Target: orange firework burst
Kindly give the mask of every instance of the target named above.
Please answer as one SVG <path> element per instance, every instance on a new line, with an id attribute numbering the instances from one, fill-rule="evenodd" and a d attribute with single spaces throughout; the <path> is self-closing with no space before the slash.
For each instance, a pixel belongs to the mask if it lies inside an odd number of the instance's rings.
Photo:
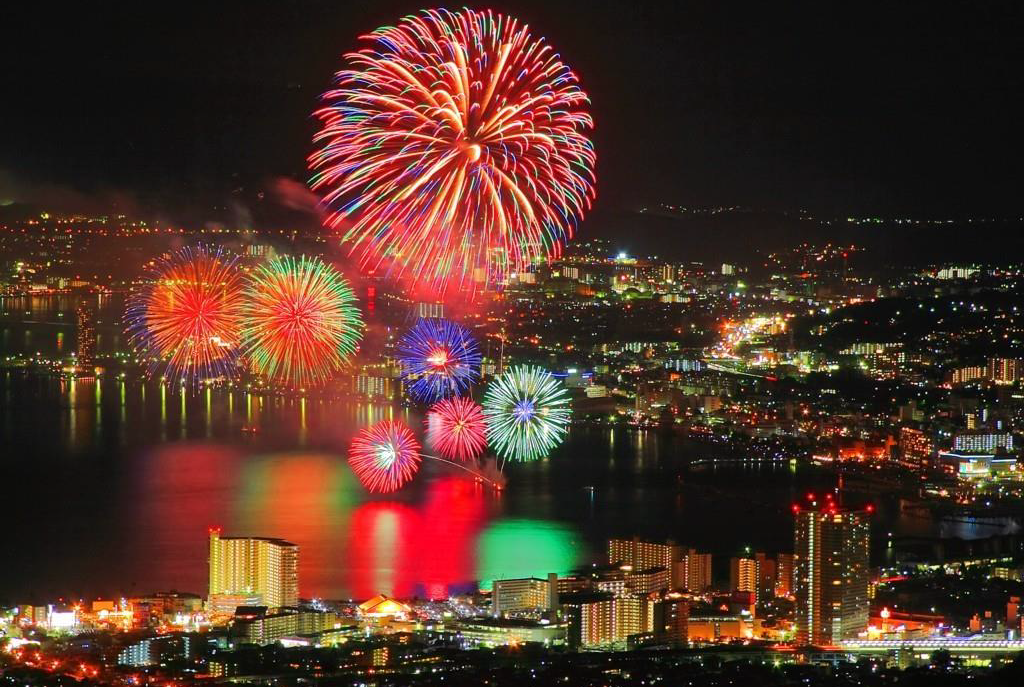
<path id="1" fill-rule="evenodd" d="M 153 261 L 149 281 L 129 297 L 126 309 L 127 333 L 136 350 L 147 359 L 151 372 L 161 371 L 170 378 L 197 382 L 233 374 L 237 357 L 243 298 L 241 277 L 235 259 L 220 250 L 199 245 L 178 250 L 170 256 Z"/>

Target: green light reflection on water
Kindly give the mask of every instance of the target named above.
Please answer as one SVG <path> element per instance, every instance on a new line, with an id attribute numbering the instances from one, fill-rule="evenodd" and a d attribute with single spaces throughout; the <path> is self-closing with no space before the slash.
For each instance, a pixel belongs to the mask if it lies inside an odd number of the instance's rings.
<path id="1" fill-rule="evenodd" d="M 508 519 L 495 522 L 481 534 L 477 543 L 477 567 L 476 576 L 482 589 L 490 589 L 493 580 L 503 578 L 544 577 L 551 572 L 565 574 L 578 566 L 582 557 L 579 545 L 572 529 L 566 525 L 549 521 L 525 519 Z"/>

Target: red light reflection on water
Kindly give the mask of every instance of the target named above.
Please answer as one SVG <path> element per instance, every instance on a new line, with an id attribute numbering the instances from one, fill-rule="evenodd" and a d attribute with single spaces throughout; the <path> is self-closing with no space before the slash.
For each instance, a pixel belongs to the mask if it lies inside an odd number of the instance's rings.
<path id="1" fill-rule="evenodd" d="M 477 483 L 457 477 L 446 477 L 434 481 L 429 485 L 424 504 L 415 509 L 395 502 L 369 502 L 356 507 L 351 519 L 346 548 L 348 576 L 347 587 L 352 598 L 366 598 L 381 593 L 399 597 L 416 596 L 434 598 L 446 598 L 453 590 L 473 581 L 475 569 L 475 540 L 484 524 L 484 492 Z"/>
<path id="2" fill-rule="evenodd" d="M 414 594 L 415 574 L 409 563 L 415 564 L 416 551 L 414 543 L 419 524 L 419 513 L 411 507 L 398 503 L 385 501 L 365 503 L 356 508 L 352 514 L 345 548 L 348 596 L 359 599 L 366 599 L 378 593 L 396 597 L 409 597 Z"/>
<path id="3" fill-rule="evenodd" d="M 472 581 L 476 570 L 475 541 L 483 525 L 484 513 L 483 488 L 479 483 L 460 478 L 450 477 L 433 482 L 428 492 L 419 529 L 416 550 L 418 575 L 424 588 L 422 593 L 429 598 L 446 598 L 453 591 L 451 587 Z"/>
<path id="4" fill-rule="evenodd" d="M 476 540 L 489 517 L 486 489 L 474 481 L 457 476 L 430 477 L 419 504 L 369 500 L 340 455 L 306 453 L 248 456 L 235 448 L 197 444 L 168 445 L 146 455 L 134 503 L 137 510 L 136 551 L 128 579 L 147 589 L 175 588 L 205 594 L 207 582 L 207 544 L 208 528 L 219 527 L 225 536 L 262 536 L 286 539 L 300 546 L 300 596 L 365 599 L 379 593 L 400 597 L 444 597 L 474 581 L 476 566 Z"/>
<path id="5" fill-rule="evenodd" d="M 144 586 L 148 582 L 153 589 L 129 590 L 123 591 L 147 591 L 172 587 L 205 594 L 207 583 L 206 559 L 208 551 L 206 539 L 209 526 L 220 526 L 227 530 L 233 488 L 245 458 L 240 451 L 231 447 L 182 443 L 162 446 L 139 458 L 145 463 L 134 496 L 128 505 L 138 512 L 130 530 L 136 539 L 131 558 L 126 564 L 131 574 L 125 578 Z"/>

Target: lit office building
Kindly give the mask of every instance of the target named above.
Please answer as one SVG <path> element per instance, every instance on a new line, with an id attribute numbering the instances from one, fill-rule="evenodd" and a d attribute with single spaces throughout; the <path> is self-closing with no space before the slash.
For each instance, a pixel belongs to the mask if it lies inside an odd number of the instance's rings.
<path id="1" fill-rule="evenodd" d="M 902 465 L 914 469 L 921 469 L 926 468 L 931 464 L 934 447 L 931 437 L 923 431 L 910 427 L 901 427 L 899 437 L 899 461 Z"/>
<path id="2" fill-rule="evenodd" d="M 218 597 L 229 596 L 258 596 L 262 605 L 272 608 L 295 606 L 298 602 L 297 568 L 298 564 L 298 546 L 280 539 L 235 537 L 221 537 L 219 530 L 212 530 L 210 534 L 209 571 L 209 603 L 216 607 Z"/>
<path id="3" fill-rule="evenodd" d="M 995 453 L 999 448 L 1010 452 L 1013 448 L 1013 437 L 1011 433 L 979 430 L 975 431 L 958 432 L 953 439 L 953 451 L 963 453 Z"/>
<path id="4" fill-rule="evenodd" d="M 796 602 L 796 638 L 799 645 L 833 645 L 844 639 L 855 637 L 867 629 L 869 612 L 868 584 L 869 544 L 869 510 L 844 510 L 830 504 L 821 508 L 802 509 L 795 505 L 795 566 L 793 579 Z"/>

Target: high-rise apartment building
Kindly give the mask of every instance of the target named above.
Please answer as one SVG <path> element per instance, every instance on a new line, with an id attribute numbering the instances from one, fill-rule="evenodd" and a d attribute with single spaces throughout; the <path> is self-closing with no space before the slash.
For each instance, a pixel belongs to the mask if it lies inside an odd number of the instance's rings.
<path id="1" fill-rule="evenodd" d="M 698 553 L 695 549 L 688 549 L 679 561 L 673 568 L 673 586 L 678 589 L 686 589 L 692 592 L 702 592 L 711 586 L 711 553 Z"/>
<path id="2" fill-rule="evenodd" d="M 671 575 L 670 570 L 663 567 L 657 567 L 644 570 L 633 570 L 625 573 L 625 581 L 628 588 L 634 594 L 646 595 L 655 592 L 668 591 L 671 587 Z"/>
<path id="3" fill-rule="evenodd" d="M 617 597 L 629 596 L 632 592 L 626 580 L 625 570 L 619 569 L 618 570 L 602 572 L 593 582 L 594 589 L 603 592 L 609 593 Z"/>
<path id="4" fill-rule="evenodd" d="M 612 593 L 580 591 L 560 595 L 560 607 L 568 623 L 569 628 L 567 640 L 571 648 L 576 649 L 610 643 L 612 636 L 612 618 L 615 598 Z"/>
<path id="5" fill-rule="evenodd" d="M 796 640 L 801 645 L 832 645 L 843 639 L 854 637 L 867 629 L 869 609 L 868 588 L 869 570 L 869 510 L 845 510 L 830 504 L 821 508 L 803 509 L 795 506 L 795 566 L 793 579 L 796 602 Z"/>
<path id="6" fill-rule="evenodd" d="M 97 342 L 94 319 L 95 312 L 93 308 L 83 301 L 76 307 L 76 326 L 77 330 L 76 353 L 76 366 L 81 370 L 91 370 L 95 364 L 96 346 Z"/>
<path id="7" fill-rule="evenodd" d="M 950 381 L 954 384 L 964 384 L 985 379 L 987 372 L 986 368 L 981 366 L 968 366 L 953 370 L 950 377 Z"/>
<path id="8" fill-rule="evenodd" d="M 1021 379 L 1022 368 L 1024 368 L 1024 364 L 1019 359 L 1005 358 L 990 358 L 988 362 L 988 379 L 998 384 L 1013 384 Z"/>
<path id="9" fill-rule="evenodd" d="M 274 608 L 298 605 L 298 546 L 284 540 L 269 538 L 222 537 L 219 530 L 211 530 L 209 544 L 209 592 L 211 604 L 215 603 L 217 597 L 228 595 L 257 595 L 263 605 Z"/>
<path id="10" fill-rule="evenodd" d="M 635 538 L 629 539 L 613 539 L 608 542 L 608 563 L 631 566 L 635 574 L 641 571 L 649 572 L 661 567 L 668 571 L 671 588 L 701 592 L 711 586 L 711 554 L 696 551 L 671 542 L 663 543 L 647 542 Z M 661 587 L 651 587 L 652 591 Z"/>
<path id="11" fill-rule="evenodd" d="M 437 302 L 417 302 L 415 305 L 417 317 L 422 318 L 444 318 L 444 307 L 443 303 Z"/>
<path id="12" fill-rule="evenodd" d="M 754 557 L 757 565 L 757 599 L 759 602 L 775 595 L 775 591 L 777 583 L 778 568 L 776 559 L 770 558 L 765 552 L 757 552 Z"/>
<path id="13" fill-rule="evenodd" d="M 394 379 L 387 376 L 371 374 L 358 374 L 353 377 L 352 387 L 354 392 L 359 395 L 368 399 L 391 399 L 395 398 L 397 388 L 399 383 Z"/>
<path id="14" fill-rule="evenodd" d="M 581 605 L 580 647 L 590 647 L 610 644 L 613 640 L 613 621 L 615 598 L 609 598 L 586 602 Z"/>
<path id="15" fill-rule="evenodd" d="M 792 594 L 793 586 L 794 554 L 779 553 L 776 558 L 776 573 L 775 596 L 788 597 Z"/>
<path id="16" fill-rule="evenodd" d="M 551 573 L 547 579 L 527 578 L 494 580 L 492 590 L 492 616 L 501 617 L 513 611 L 528 610 L 550 610 L 556 608 L 558 595 L 557 574 Z"/>
<path id="17" fill-rule="evenodd" d="M 653 630 L 651 611 L 654 605 L 645 597 L 638 595 L 616 596 L 610 592 L 585 593 L 567 594 L 563 599 L 562 607 L 569 623 L 569 643 L 573 648 L 623 645 L 629 636 Z"/>
<path id="18" fill-rule="evenodd" d="M 663 641 L 673 646 L 681 646 L 686 645 L 688 638 L 688 624 L 690 603 L 689 599 L 677 593 L 670 593 L 652 602 L 651 619 L 652 630 L 659 641 Z"/>
<path id="19" fill-rule="evenodd" d="M 610 539 L 608 546 L 608 563 L 613 564 L 621 564 L 631 566 L 635 570 L 644 570 L 661 567 L 671 571 L 673 562 L 680 561 L 683 551 L 682 547 L 670 542 L 664 543 L 647 542 L 634 538 L 629 540 L 619 539 Z"/>
<path id="20" fill-rule="evenodd" d="M 757 592 L 758 584 L 758 565 L 756 560 L 752 558 L 740 557 L 733 557 L 730 562 L 730 591 Z"/>
<path id="21" fill-rule="evenodd" d="M 1013 450 L 1013 434 L 1008 432 L 976 430 L 956 433 L 953 438 L 953 451 L 968 453 L 993 453 L 999 449 Z"/>

